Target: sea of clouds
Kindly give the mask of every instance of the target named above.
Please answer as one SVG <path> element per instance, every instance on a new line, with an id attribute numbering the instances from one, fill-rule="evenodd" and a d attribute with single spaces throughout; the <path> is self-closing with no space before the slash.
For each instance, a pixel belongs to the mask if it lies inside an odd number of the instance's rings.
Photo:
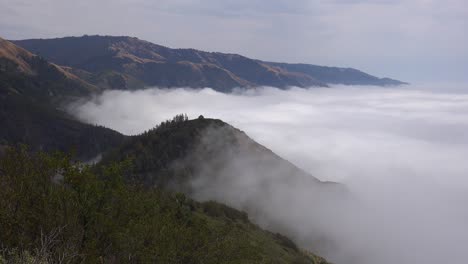
<path id="1" fill-rule="evenodd" d="M 468 86 L 412 86 L 392 88 L 345 86 L 306 89 L 294 88 L 284 90 L 268 87 L 235 91 L 227 95 L 210 89 L 150 89 L 135 91 L 107 91 L 91 99 L 75 103 L 69 107 L 70 112 L 86 122 L 103 125 L 127 134 L 138 134 L 179 113 L 187 113 L 190 118 L 204 117 L 219 118 L 244 131 L 252 138 L 321 180 L 337 181 L 346 185 L 359 199 L 359 203 L 327 204 L 326 208 L 317 208 L 317 203 L 307 202 L 308 190 L 277 190 L 292 198 L 276 209 L 280 215 L 284 205 L 297 208 L 290 217 L 291 236 L 306 249 L 310 241 L 306 234 L 308 229 L 320 229 L 331 245 L 310 247 L 338 264 L 355 263 L 369 264 L 374 263 L 465 263 L 468 256 L 468 147 Z M 227 189 L 233 186 L 219 186 Z M 269 204 L 258 204 L 263 207 Z"/>

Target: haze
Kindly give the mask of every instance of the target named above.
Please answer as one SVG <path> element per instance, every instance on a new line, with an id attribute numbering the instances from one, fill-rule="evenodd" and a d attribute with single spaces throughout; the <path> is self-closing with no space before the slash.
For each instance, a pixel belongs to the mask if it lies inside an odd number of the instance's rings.
<path id="1" fill-rule="evenodd" d="M 427 87 L 407 86 L 399 88 L 355 87 L 342 87 L 280 90 L 266 87 L 226 94 L 216 92 L 209 88 L 198 90 L 182 89 L 151 89 L 132 92 L 124 91 L 109 91 L 90 100 L 77 103 L 69 108 L 83 121 L 107 126 L 127 134 L 139 133 L 178 113 L 187 113 L 191 119 L 201 114 L 207 117 L 219 118 L 243 130 L 255 140 L 302 168 L 319 179 L 336 181 L 346 184 L 358 201 L 316 203 L 310 191 L 299 186 L 289 189 L 279 184 L 273 186 L 280 199 L 258 199 L 257 208 L 265 208 L 272 218 L 287 226 L 289 235 L 304 247 L 315 250 L 337 264 L 354 263 L 430 263 L 465 263 L 468 240 L 468 212 L 466 208 L 468 185 L 466 174 L 468 170 L 468 96 L 466 86 Z M 249 179 L 249 189 L 242 188 L 245 179 L 240 177 L 234 182 L 217 183 L 217 192 L 204 192 L 202 188 L 198 194 L 202 199 L 216 199 L 236 207 L 244 197 L 254 194 L 261 198 L 262 193 L 255 193 L 256 179 Z M 330 244 L 313 243 L 311 236 L 317 240 L 326 239 Z M 265 227 L 269 224 L 260 222 Z"/>
<path id="2" fill-rule="evenodd" d="M 468 2 L 464 0 L 334 0 L 327 1 L 307 0 L 292 1 L 282 0 L 223 0 L 162 0 L 156 1 L 144 0 L 94 1 L 88 0 L 74 1 L 52 0 L 0 0 L 0 30 L 2 37 L 11 39 L 42 38 L 89 34 L 118 35 L 128 35 L 175 48 L 194 48 L 204 50 L 237 53 L 257 59 L 286 62 L 298 62 L 332 66 L 354 67 L 374 75 L 388 77 L 413 83 L 424 81 L 467 81 L 468 63 L 468 33 Z"/>
<path id="3" fill-rule="evenodd" d="M 228 93 L 219 93 L 210 88 L 196 89 L 154 87 L 137 91 L 111 90 L 64 106 L 70 114 L 85 122 L 102 125 L 129 135 L 138 134 L 180 113 L 186 113 L 192 119 L 201 115 L 222 120 L 246 132 L 250 137 L 319 179 L 339 182 L 349 190 L 352 199 L 342 200 L 331 192 L 321 192 L 292 179 L 285 188 L 284 177 L 270 168 L 268 179 L 252 174 L 253 159 L 233 160 L 219 180 L 207 182 L 202 173 L 191 183 L 195 189 L 194 198 L 201 200 L 216 200 L 243 210 L 248 202 L 250 216 L 255 223 L 291 237 L 300 247 L 318 254 L 337 264 L 435 264 L 446 263 L 465 264 L 468 257 L 468 85 L 460 84 L 468 82 L 468 1 L 464 0 L 267 0 L 103 0 L 99 1 L 29 0 L 0 0 L 0 37 L 11 40 L 100 34 L 135 37 L 172 48 L 191 48 L 215 52 L 235 53 L 259 60 L 355 68 L 379 77 L 388 77 L 412 84 L 400 87 L 343 86 L 305 89 L 292 87 L 286 91 L 270 87 L 260 87 Z M 206 144 L 212 144 L 217 132 L 207 131 Z M 53 79 L 50 84 L 62 87 L 61 80 Z M 261 186 L 268 180 L 268 193 Z M 110 73 L 111 67 L 96 75 Z M 23 126 L 12 126 L 13 131 Z M 7 91 L 16 94 L 15 88 Z"/>

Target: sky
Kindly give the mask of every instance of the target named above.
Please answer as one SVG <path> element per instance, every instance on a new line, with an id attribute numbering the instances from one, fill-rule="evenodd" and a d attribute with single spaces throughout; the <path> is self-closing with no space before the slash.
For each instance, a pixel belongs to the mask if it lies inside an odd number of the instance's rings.
<path id="1" fill-rule="evenodd" d="M 0 0 L 0 36 L 9 39 L 43 38 L 100 34 L 105 35 L 128 35 L 175 48 L 194 48 L 209 51 L 236 53 L 263 60 L 286 62 L 297 62 L 331 66 L 354 67 L 380 77 L 389 77 L 413 83 L 443 82 L 451 83 L 468 81 L 468 33 L 468 2 L 464 0 L 266 0 L 99 0 Z"/>
<path id="2" fill-rule="evenodd" d="M 243 131 L 250 137 L 319 179 L 343 183 L 355 199 L 338 200 L 328 188 L 326 199 L 315 189 L 289 174 L 269 172 L 264 175 L 252 173 L 250 158 L 229 158 L 232 164 L 225 166 L 226 175 L 218 175 L 217 181 L 206 177 L 206 173 L 200 173 L 200 183 L 194 185 L 195 197 L 208 200 L 213 199 L 244 210 L 243 205 L 248 204 L 249 217 L 266 228 L 271 228 L 271 222 L 284 226 L 286 231 L 281 231 L 305 248 L 322 255 L 335 264 L 393 264 L 397 258 L 399 264 L 425 263 L 430 264 L 445 263 L 449 258 L 451 263 L 466 263 L 468 239 L 468 180 L 467 176 L 468 136 L 468 91 L 466 86 L 409 86 L 392 88 L 347 86 L 307 89 L 294 88 L 283 90 L 266 87 L 226 94 L 208 88 L 196 90 L 186 89 L 150 89 L 134 91 L 107 91 L 89 100 L 83 100 L 70 106 L 70 112 L 86 122 L 103 125 L 127 134 L 138 134 L 180 113 L 187 113 L 191 120 L 202 114 L 206 117 L 219 118 Z M 217 146 L 216 140 L 225 140 L 208 133 L 209 146 Z"/>

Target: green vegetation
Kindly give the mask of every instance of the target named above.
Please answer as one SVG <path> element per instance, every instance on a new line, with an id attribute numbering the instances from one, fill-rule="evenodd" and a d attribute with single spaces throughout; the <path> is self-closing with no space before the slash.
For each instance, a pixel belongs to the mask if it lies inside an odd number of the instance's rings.
<path id="1" fill-rule="evenodd" d="M 247 173 L 267 177 L 271 175 L 287 175 L 291 179 L 300 180 L 317 188 L 332 188 L 338 191 L 342 188 L 337 184 L 328 184 L 322 182 L 278 156 L 270 150 L 257 143 L 241 131 L 220 120 L 200 117 L 189 121 L 184 115 L 178 115 L 172 119 L 164 122 L 154 128 L 139 135 L 127 138 L 124 143 L 108 152 L 103 157 L 102 164 L 108 164 L 115 162 L 119 162 L 130 159 L 133 166 L 126 178 L 131 182 L 141 183 L 147 186 L 156 186 L 184 192 L 188 195 L 192 194 L 192 180 L 198 177 L 202 177 L 209 182 L 214 182 L 221 177 L 237 177 L 241 173 Z"/>
<path id="2" fill-rule="evenodd" d="M 0 139 L 0 263 L 252 263 L 327 263 L 321 258 L 302 251 L 288 238 L 262 230 L 250 222 L 246 213 L 212 201 L 204 203 L 195 202 L 183 194 L 168 191 L 171 182 L 187 183 L 197 166 L 205 163 L 213 168 L 211 174 L 217 174 L 218 170 L 208 162 L 226 147 L 237 147 L 239 131 L 219 120 L 206 119 L 188 120 L 187 115 L 179 115 L 138 136 L 128 137 L 107 128 L 85 124 L 71 117 L 59 108 L 67 100 L 87 95 L 100 89 L 117 88 L 132 84 L 141 85 L 146 78 L 156 78 L 164 81 L 165 76 L 154 76 L 153 72 L 159 65 L 147 64 L 149 75 L 133 77 L 123 74 L 120 64 L 131 70 L 136 65 L 123 63 L 130 58 L 124 53 L 112 60 L 94 60 L 89 71 L 57 66 L 0 38 Z M 227 133 L 219 135 L 226 145 L 215 145 L 184 165 L 174 166 L 176 160 L 184 160 L 198 143 L 206 128 L 218 128 Z M 193 84 L 192 64 L 172 62 L 176 67 L 163 75 L 179 77 L 177 67 L 187 68 L 188 82 Z M 89 160 L 102 153 L 105 161 L 89 167 L 75 161 Z M 248 141 L 249 149 L 262 152 L 266 150 L 243 134 L 242 139 Z M 211 67 L 204 75 L 219 81 L 219 76 Z M 61 154 L 53 151 L 73 153 L 73 157 Z M 29 147 L 11 148 L 19 144 L 25 144 Z M 233 76 L 222 70 L 229 80 Z M 101 46 L 107 51 L 109 45 L 105 43 Z"/>
<path id="3" fill-rule="evenodd" d="M 97 88 L 69 74 L 62 69 L 48 62 L 43 57 L 26 54 L 30 56 L 24 58 L 24 64 L 26 64 L 31 73 L 20 70 L 20 62 L 11 60 L 7 58 L 2 57 L 0 53 L 0 96 L 7 94 L 14 94 L 41 101 L 49 101 L 53 103 L 59 98 L 63 98 L 72 96 L 76 97 L 88 95 Z M 1 52 L 1 45 L 3 40 L 0 39 L 0 52 Z M 16 57 L 21 55 L 14 54 Z"/>
<path id="4" fill-rule="evenodd" d="M 290 240 L 280 235 L 267 232 L 250 223 L 245 213 L 214 202 L 198 203 L 179 193 L 171 193 L 159 189 L 145 188 L 136 184 L 130 185 L 124 183 L 122 175 L 129 169 L 130 163 L 126 162 L 93 168 L 72 162 L 69 156 L 61 154 L 32 153 L 23 148 L 8 148 L 0 160 L 0 240 L 1 252 L 0 263 L 326 263 L 323 259 L 300 251 Z"/>
<path id="5" fill-rule="evenodd" d="M 133 162 L 131 170 L 132 181 L 145 184 L 147 186 L 155 186 L 166 187 L 175 181 L 181 181 L 185 182 L 194 172 L 192 166 L 174 167 L 174 162 L 185 158 L 193 149 L 196 145 L 203 131 L 209 127 L 222 127 L 227 124 L 219 120 L 207 119 L 188 120 L 186 115 L 180 114 L 169 120 L 163 122 L 154 128 L 139 135 L 131 137 L 120 146 L 116 148 L 104 155 L 102 163 L 107 164 L 114 162 L 120 162 L 129 159 Z"/>

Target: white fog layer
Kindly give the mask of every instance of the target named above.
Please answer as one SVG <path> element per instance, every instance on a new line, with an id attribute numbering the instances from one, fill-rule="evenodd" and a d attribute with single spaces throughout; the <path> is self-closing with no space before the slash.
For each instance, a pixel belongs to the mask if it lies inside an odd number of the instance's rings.
<path id="1" fill-rule="evenodd" d="M 282 201 L 259 199 L 258 207 L 266 207 L 291 230 L 290 236 L 305 248 L 315 250 L 337 264 L 359 263 L 364 264 L 465 263 L 468 256 L 468 145 L 468 87 L 425 87 L 407 86 L 395 88 L 341 86 L 332 88 L 321 88 L 280 90 L 266 87 L 229 94 L 220 93 L 208 88 L 199 90 L 183 89 L 152 89 L 136 91 L 108 91 L 88 101 L 76 103 L 69 110 L 86 122 L 107 126 L 125 134 L 138 134 L 179 113 L 187 113 L 190 119 L 203 115 L 208 118 L 218 118 L 246 132 L 250 137 L 319 179 L 344 183 L 352 193 L 359 197 L 359 203 L 317 204 L 305 188 L 281 189 L 281 185 L 277 185 L 277 192 L 288 199 Z M 333 245 L 314 245 L 307 235 L 319 230 Z M 228 187 L 220 181 L 218 188 L 228 194 L 243 191 L 234 189 L 241 184 L 230 183 Z M 238 204 L 237 198 L 230 196 L 221 197 L 222 191 L 211 197 L 230 204 Z"/>

